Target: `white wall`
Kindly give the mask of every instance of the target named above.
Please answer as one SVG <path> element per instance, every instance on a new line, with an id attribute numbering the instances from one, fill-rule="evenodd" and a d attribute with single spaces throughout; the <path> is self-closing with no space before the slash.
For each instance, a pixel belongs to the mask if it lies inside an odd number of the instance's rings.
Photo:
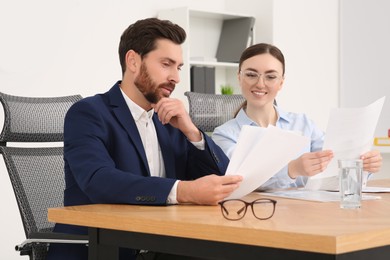
<path id="1" fill-rule="evenodd" d="M 390 2 L 386 0 L 344 0 L 340 2 L 340 66 L 340 105 L 346 107 L 356 107 L 365 106 L 383 96 L 387 96 L 376 129 L 375 136 L 380 137 L 387 136 L 388 129 L 390 129 L 390 85 L 386 77 L 388 74 L 390 55 L 389 44 L 390 46 L 390 18 L 389 14 L 390 8 Z M 373 176 L 375 178 L 390 178 L 390 147 L 374 147 L 374 149 L 382 149 L 383 165 L 381 171 Z"/>
<path id="2" fill-rule="evenodd" d="M 151 16 L 156 16 L 159 9 L 189 5 L 194 8 L 201 8 L 205 6 L 210 10 L 219 10 L 224 8 L 225 4 L 223 0 L 213 1 L 199 0 L 172 0 L 158 1 L 146 0 L 142 1 L 142 5 L 134 1 L 114 0 L 110 1 L 98 0 L 79 0 L 61 1 L 39 0 L 34 1 L 22 0 L 11 1 L 2 0 L 1 6 L 0 25 L 1 30 L 0 67 L 0 85 L 2 91 L 18 95 L 62 95 L 76 93 L 86 96 L 105 91 L 121 77 L 121 72 L 118 60 L 117 50 L 120 35 L 127 26 L 139 19 Z"/>
<path id="3" fill-rule="evenodd" d="M 296 0 L 292 1 L 284 0 L 276 0 L 274 7 L 274 17 L 273 34 L 274 44 L 280 47 L 284 51 L 286 62 L 286 78 L 284 88 L 281 92 L 277 101 L 284 108 L 289 111 L 304 112 L 325 131 L 330 109 L 338 106 L 338 73 L 339 69 L 338 50 L 339 39 L 338 30 L 338 22 L 339 18 L 338 5 L 339 0 L 330 0 L 326 1 L 318 0 Z"/>
<path id="4" fill-rule="evenodd" d="M 376 130 L 376 136 L 387 136 L 388 129 L 390 129 L 390 84 L 387 78 L 389 66 L 390 54 L 389 45 L 390 47 L 390 1 L 384 0 L 344 0 L 340 2 L 341 19 L 340 24 L 341 31 L 340 38 L 340 65 L 340 105 L 348 107 L 365 106 L 383 96 L 387 96 Z"/>

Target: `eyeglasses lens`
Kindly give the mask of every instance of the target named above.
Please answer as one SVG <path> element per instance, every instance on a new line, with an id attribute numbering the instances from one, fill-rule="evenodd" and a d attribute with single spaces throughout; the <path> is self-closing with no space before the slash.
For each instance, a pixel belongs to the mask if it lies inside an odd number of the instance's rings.
<path id="1" fill-rule="evenodd" d="M 242 74 L 245 81 L 248 85 L 256 85 L 259 81 L 261 77 L 262 79 L 264 84 L 271 86 L 275 85 L 279 80 L 279 78 L 278 74 L 274 73 L 260 74 L 256 72 L 252 71 L 243 71 Z"/>
<path id="2" fill-rule="evenodd" d="M 274 204 L 271 201 L 267 200 L 258 200 L 253 202 L 253 213 L 255 216 L 256 217 L 260 219 L 267 219 L 273 216 L 275 207 L 274 208 Z"/>
<path id="3" fill-rule="evenodd" d="M 225 201 L 222 206 L 222 212 L 227 219 L 234 220 L 242 219 L 246 212 L 246 205 L 243 201 L 237 200 L 228 200 L 230 201 Z"/>

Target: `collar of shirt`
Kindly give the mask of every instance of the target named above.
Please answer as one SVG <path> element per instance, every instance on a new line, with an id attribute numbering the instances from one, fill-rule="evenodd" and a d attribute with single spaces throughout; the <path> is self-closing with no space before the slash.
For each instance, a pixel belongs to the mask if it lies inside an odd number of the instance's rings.
<path id="1" fill-rule="evenodd" d="M 236 119 L 238 123 L 240 126 L 246 125 L 259 126 L 254 121 L 249 118 L 243 108 L 241 108 L 236 117 Z M 289 122 L 292 120 L 289 116 L 289 114 L 284 111 L 276 106 L 274 106 L 275 109 L 278 115 L 278 118 L 276 124 L 279 125 L 281 121 L 284 121 Z"/>
<path id="2" fill-rule="evenodd" d="M 148 111 L 146 111 L 129 98 L 123 91 L 121 88 L 121 91 L 127 105 L 128 106 L 133 117 L 136 122 L 144 120 L 148 117 L 150 121 L 151 120 L 154 113 L 154 109 L 152 109 Z"/>

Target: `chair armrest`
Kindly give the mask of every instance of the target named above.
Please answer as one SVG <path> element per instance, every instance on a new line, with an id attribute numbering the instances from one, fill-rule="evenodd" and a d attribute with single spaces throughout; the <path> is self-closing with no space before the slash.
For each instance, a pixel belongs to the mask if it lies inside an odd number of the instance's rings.
<path id="1" fill-rule="evenodd" d="M 32 244 L 46 243 L 50 244 L 51 243 L 60 243 L 81 244 L 85 244 L 87 245 L 89 241 L 88 239 L 88 235 L 64 234 L 66 233 L 56 233 L 50 232 L 52 233 L 31 233 L 27 239 L 25 240 L 20 244 L 15 246 L 15 250 L 18 251 L 24 251 L 26 247 L 28 247 Z"/>

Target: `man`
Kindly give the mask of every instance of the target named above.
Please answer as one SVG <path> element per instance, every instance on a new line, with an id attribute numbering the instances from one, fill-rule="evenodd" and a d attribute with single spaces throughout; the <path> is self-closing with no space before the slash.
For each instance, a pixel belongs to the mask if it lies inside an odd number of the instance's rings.
<path id="1" fill-rule="evenodd" d="M 220 148 L 205 134 L 198 130 L 192 122 L 181 101 L 169 97 L 179 80 L 179 73 L 183 64 L 181 45 L 187 36 L 182 28 L 168 21 L 151 18 L 138 21 L 126 29 L 122 35 L 119 46 L 119 53 L 122 70 L 122 81 L 118 81 L 108 92 L 84 99 L 72 106 L 66 115 L 64 130 L 64 152 L 66 184 L 64 206 L 100 203 L 114 203 L 160 205 L 187 203 L 213 205 L 222 200 L 234 191 L 242 180 L 241 176 L 223 176 L 229 161 Z M 48 259 L 87 259 L 87 247 L 75 245 L 51 245 Z M 86 228 L 57 224 L 55 230 L 59 232 L 82 234 L 87 234 Z M 136 250 L 120 250 L 121 259 L 135 259 Z"/>

